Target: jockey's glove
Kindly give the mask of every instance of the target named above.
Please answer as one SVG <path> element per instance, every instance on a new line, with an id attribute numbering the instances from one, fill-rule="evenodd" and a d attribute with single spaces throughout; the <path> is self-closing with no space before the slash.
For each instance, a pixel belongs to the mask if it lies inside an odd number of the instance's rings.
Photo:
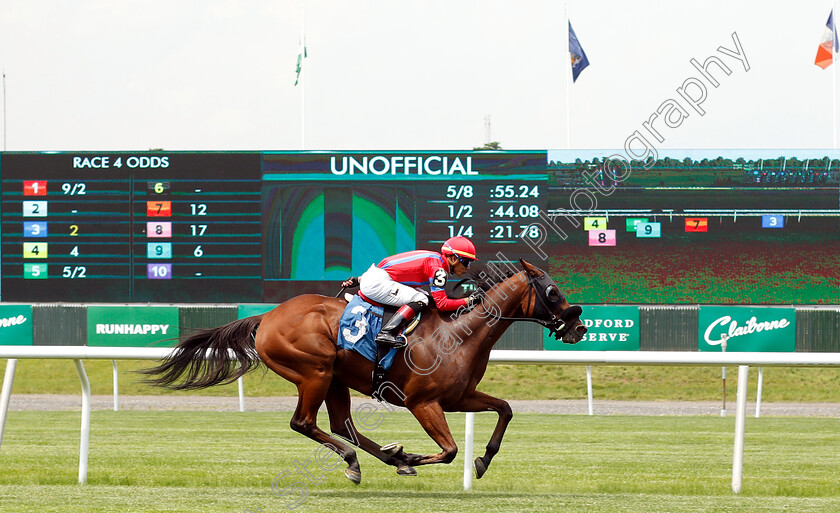
<path id="1" fill-rule="evenodd" d="M 483 299 L 484 301 L 485 294 L 484 290 L 479 289 L 466 298 L 466 305 L 468 308 L 472 308 L 482 303 Z"/>

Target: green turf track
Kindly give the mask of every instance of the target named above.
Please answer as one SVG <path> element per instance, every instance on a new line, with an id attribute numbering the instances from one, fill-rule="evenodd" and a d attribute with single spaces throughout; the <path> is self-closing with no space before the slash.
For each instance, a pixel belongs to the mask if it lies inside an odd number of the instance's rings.
<path id="1" fill-rule="evenodd" d="M 403 477 L 366 454 L 360 454 L 363 482 L 356 487 L 338 470 L 313 472 L 317 485 L 293 474 L 296 464 L 315 458 L 316 444 L 288 429 L 289 412 L 277 412 L 95 411 L 92 416 L 88 485 L 79 486 L 77 480 L 80 413 L 12 411 L 9 416 L 0 453 L 0 512 L 284 512 L 293 498 L 303 499 L 293 511 L 322 512 L 556 511 L 573 512 L 840 512 L 840 488 L 837 475 L 840 434 L 836 418 L 747 418 L 743 492 L 736 496 L 731 491 L 734 418 L 713 417 L 649 417 L 516 414 L 500 451 L 484 478 L 475 482 L 472 492 L 462 491 L 463 452 L 453 464 L 418 467 L 418 477 Z M 400 441 L 412 452 L 438 452 L 410 414 L 382 410 L 382 424 L 364 433 L 381 443 Z M 476 451 L 481 453 L 496 420 L 493 414 L 476 415 Z M 281 485 L 306 484 L 306 496 L 279 497 L 272 493 L 272 479 L 287 471 Z M 456 440 L 463 440 L 463 413 L 448 416 Z"/>

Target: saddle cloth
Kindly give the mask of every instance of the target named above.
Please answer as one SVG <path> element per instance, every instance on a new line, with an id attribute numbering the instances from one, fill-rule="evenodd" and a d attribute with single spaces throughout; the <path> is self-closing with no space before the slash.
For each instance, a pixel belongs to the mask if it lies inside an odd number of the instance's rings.
<path id="1" fill-rule="evenodd" d="M 353 350 L 372 362 L 376 360 L 377 345 L 375 341 L 376 336 L 382 328 L 384 311 L 382 306 L 375 306 L 361 299 L 358 295 L 354 295 L 345 309 L 339 322 L 339 331 L 337 343 L 338 347 L 348 350 Z M 386 370 L 390 369 L 398 349 L 391 348 L 379 363 Z"/>

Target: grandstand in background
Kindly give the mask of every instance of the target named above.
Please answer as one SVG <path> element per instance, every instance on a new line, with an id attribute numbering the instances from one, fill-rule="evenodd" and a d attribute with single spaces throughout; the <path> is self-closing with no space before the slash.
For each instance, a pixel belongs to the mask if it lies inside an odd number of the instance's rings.
<path id="1" fill-rule="evenodd" d="M 561 187 L 593 187 L 584 178 L 583 172 L 587 172 L 602 186 L 643 187 L 837 187 L 840 183 L 840 160 L 827 158 L 802 160 L 795 158 L 761 159 L 756 161 L 740 158 L 735 160 L 720 157 L 695 161 L 688 158 L 681 160 L 667 158 L 659 160 L 650 169 L 638 168 L 632 170 L 630 176 L 616 185 L 603 171 L 603 161 L 596 158 L 589 161 L 578 159 L 574 163 L 552 162 L 548 163 L 548 173 L 553 176 L 552 184 Z"/>

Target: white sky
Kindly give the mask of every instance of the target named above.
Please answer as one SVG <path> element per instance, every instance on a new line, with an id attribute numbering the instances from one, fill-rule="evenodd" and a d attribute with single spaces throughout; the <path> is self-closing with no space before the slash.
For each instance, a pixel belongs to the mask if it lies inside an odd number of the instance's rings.
<path id="1" fill-rule="evenodd" d="M 658 148 L 831 148 L 834 144 L 832 82 L 836 64 L 823 71 L 813 63 L 832 1 L 571 0 L 567 6 L 574 28 L 591 64 L 571 85 L 562 0 L 355 0 L 351 2 L 308 0 L 304 9 L 307 53 L 301 85 L 293 87 L 301 26 L 301 1 L 257 0 L 0 0 L 0 64 L 5 72 L 5 149 L 9 151 L 62 150 L 301 150 L 460 150 L 482 145 L 486 138 L 485 116 L 490 116 L 490 137 L 505 149 L 566 149 L 568 93 L 571 148 L 618 148 L 665 100 L 680 98 L 676 90 L 687 78 L 700 76 L 688 61 L 717 55 L 733 70 L 729 77 L 715 71 L 721 86 L 708 89 L 704 117 L 691 110 L 678 128 L 664 128 Z M 735 49 L 731 33 L 737 33 L 751 69 L 716 51 L 719 46 Z"/>

